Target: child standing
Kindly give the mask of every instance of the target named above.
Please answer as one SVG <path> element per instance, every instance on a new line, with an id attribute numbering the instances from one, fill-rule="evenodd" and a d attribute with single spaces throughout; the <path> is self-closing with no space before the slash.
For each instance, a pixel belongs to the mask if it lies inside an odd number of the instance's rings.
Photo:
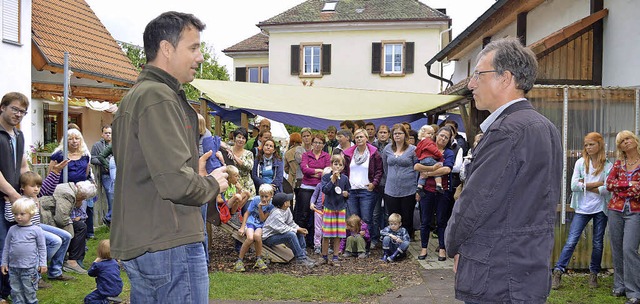
<path id="1" fill-rule="evenodd" d="M 402 221 L 401 215 L 394 213 L 390 215 L 388 221 L 390 225 L 386 227 L 381 231 L 381 235 L 383 238 L 383 249 L 384 253 L 382 260 L 386 262 L 393 262 L 398 259 L 404 257 L 410 244 L 410 237 L 405 228 L 401 227 Z"/>
<path id="2" fill-rule="evenodd" d="M 324 204 L 324 195 L 322 192 L 322 183 L 318 183 L 312 195 L 311 199 L 310 208 L 314 213 L 314 254 L 321 254 L 322 232 L 323 216 L 323 212 L 322 212 Z"/>
<path id="3" fill-rule="evenodd" d="M 14 202 L 11 208 L 17 224 L 11 227 L 6 236 L 4 248 L 2 255 L 1 270 L 3 274 L 9 274 L 9 278 L 11 290 L 11 296 L 13 303 L 37 303 L 36 289 L 39 278 L 39 273 L 45 273 L 47 269 L 46 245 L 43 231 L 39 226 L 31 224 L 31 217 L 36 213 L 37 205 L 31 198 L 20 198 Z"/>
<path id="4" fill-rule="evenodd" d="M 357 215 L 353 214 L 346 220 L 347 234 L 346 242 L 342 241 L 340 250 L 344 252 L 343 257 L 351 257 L 366 258 L 371 242 L 370 234 L 368 229 L 368 225 Z"/>
<path id="5" fill-rule="evenodd" d="M 116 297 L 122 292 L 123 284 L 120 274 L 120 268 L 117 261 L 111 258 L 110 251 L 110 241 L 106 239 L 99 242 L 97 250 L 97 257 L 88 271 L 88 275 L 96 278 L 96 289 L 84 298 L 84 304 L 108 304 L 108 297 Z"/>
<path id="6" fill-rule="evenodd" d="M 250 246 L 255 243 L 255 250 L 257 259 L 254 268 L 261 270 L 268 268 L 262 257 L 262 235 L 264 223 L 268 216 L 274 207 L 271 202 L 275 189 L 269 184 L 262 184 L 259 189 L 259 196 L 254 197 L 250 203 L 244 215 L 243 222 L 238 231 L 241 236 L 246 234 L 246 238 L 243 243 L 239 253 L 239 258 L 235 264 L 234 269 L 238 272 L 245 272 L 243 260 Z"/>
<path id="7" fill-rule="evenodd" d="M 340 240 L 346 238 L 346 200 L 349 196 L 350 184 L 347 176 L 341 173 L 344 168 L 344 157 L 340 154 L 336 154 L 331 157 L 331 172 L 322 176 L 322 191 L 325 195 L 323 215 L 323 227 L 322 232 L 323 236 L 322 243 L 322 263 L 339 266 L 338 251 L 339 253 Z M 330 261 L 328 258 L 329 239 L 333 240 L 333 257 Z"/>
<path id="8" fill-rule="evenodd" d="M 436 145 L 433 139 L 434 133 L 434 129 L 430 126 L 426 125 L 421 128 L 421 133 L 424 133 L 424 137 L 417 145 L 415 151 L 417 157 L 421 164 L 427 166 L 434 166 L 443 156 Z M 421 198 L 425 196 L 423 188 L 426 182 L 426 178 L 421 177 L 418 181 L 417 192 Z M 434 177 L 436 184 L 436 190 L 441 193 L 445 193 L 442 187 L 442 177 L 438 176 Z"/>

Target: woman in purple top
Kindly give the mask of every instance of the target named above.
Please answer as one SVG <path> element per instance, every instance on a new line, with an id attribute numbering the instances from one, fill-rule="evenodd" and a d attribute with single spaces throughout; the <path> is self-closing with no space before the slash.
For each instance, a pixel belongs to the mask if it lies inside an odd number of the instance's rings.
<path id="1" fill-rule="evenodd" d="M 299 191 L 294 210 L 294 221 L 301 227 L 306 228 L 309 232 L 306 237 L 307 246 L 312 247 L 314 235 L 313 222 L 314 217 L 310 215 L 310 200 L 317 184 L 320 183 L 324 168 L 330 167 L 330 155 L 322 150 L 324 146 L 325 140 L 324 136 L 317 134 L 312 137 L 312 149 L 302 155 L 301 166 L 301 170 L 303 174 L 302 183 Z"/>
<path id="2" fill-rule="evenodd" d="M 80 131 L 76 129 L 70 129 L 67 131 L 68 139 L 67 151 L 69 162 L 67 166 L 68 174 L 68 182 L 77 182 L 87 180 L 90 175 L 90 152 L 85 143 L 82 135 Z M 49 165 L 49 171 L 56 163 L 53 162 L 61 163 L 65 158 L 63 154 L 63 142 L 61 141 L 60 145 L 56 148 L 51 156 L 51 161 Z M 59 183 L 63 183 L 62 176 L 61 173 Z"/>

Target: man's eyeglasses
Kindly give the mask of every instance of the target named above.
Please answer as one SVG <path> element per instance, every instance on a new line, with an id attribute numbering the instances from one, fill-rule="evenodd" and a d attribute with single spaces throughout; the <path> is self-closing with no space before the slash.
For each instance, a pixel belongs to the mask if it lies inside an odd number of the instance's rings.
<path id="1" fill-rule="evenodd" d="M 29 112 L 25 110 L 22 110 L 14 106 L 9 106 L 9 107 L 12 111 L 15 114 L 19 114 L 23 116 L 27 114 Z"/>
<path id="2" fill-rule="evenodd" d="M 474 71 L 473 74 L 472 79 L 476 81 L 478 81 L 480 75 L 483 74 L 488 73 L 499 72 L 496 70 L 487 70 L 485 71 Z"/>

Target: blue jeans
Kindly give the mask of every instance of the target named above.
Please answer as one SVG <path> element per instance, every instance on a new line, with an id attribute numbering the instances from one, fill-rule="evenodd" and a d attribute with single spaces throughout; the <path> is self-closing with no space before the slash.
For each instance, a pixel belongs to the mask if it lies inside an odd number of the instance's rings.
<path id="1" fill-rule="evenodd" d="M 109 301 L 107 300 L 108 296 L 102 295 L 98 289 L 94 290 L 90 293 L 84 298 L 84 304 L 109 304 Z"/>
<path id="2" fill-rule="evenodd" d="M 39 276 L 36 267 L 26 268 L 21 268 L 9 267 L 9 274 L 11 289 L 11 295 L 12 303 L 16 304 L 29 303 L 37 303 L 37 298 L 36 293 Z"/>
<path id="3" fill-rule="evenodd" d="M 640 271 L 640 254 L 638 254 L 638 249 L 640 245 L 640 213 L 630 211 L 628 206 L 625 206 L 623 212 L 609 210 L 609 231 L 613 264 L 614 268 L 614 278 L 613 289 L 617 291 L 625 291 L 627 298 L 640 298 L 640 277 L 638 274 Z"/>
<path id="4" fill-rule="evenodd" d="M 589 268 L 591 273 L 598 273 L 601 269 L 601 263 L 604 245 L 603 241 L 605 230 L 607 223 L 607 217 L 603 211 L 595 214 L 583 214 L 575 213 L 571 223 L 568 236 L 559 258 L 554 268 L 565 272 L 570 259 L 584 229 L 589 221 L 593 218 L 593 236 L 591 260 Z"/>
<path id="5" fill-rule="evenodd" d="M 207 228 L 207 220 L 206 220 L 208 208 L 208 203 L 201 206 L 201 210 L 202 216 L 204 223 L 204 241 L 203 243 L 205 254 L 207 264 L 209 264 L 209 249 Z"/>
<path id="6" fill-rule="evenodd" d="M 292 232 L 288 232 L 283 234 L 274 234 L 263 240 L 263 244 L 269 246 L 274 246 L 280 244 L 284 244 L 291 249 L 296 259 L 303 259 L 306 255 L 306 245 L 304 235 L 302 234 Z"/>
<path id="7" fill-rule="evenodd" d="M 434 213 L 436 214 L 437 226 L 437 232 L 440 249 L 445 249 L 445 239 L 444 237 L 445 231 L 451 212 L 449 197 L 445 194 L 435 192 L 425 191 L 426 195 L 420 198 L 419 204 L 421 221 L 420 228 L 421 244 L 422 248 L 427 248 L 430 233 L 431 219 Z"/>
<path id="8" fill-rule="evenodd" d="M 373 211 L 372 222 L 370 227 L 371 240 L 374 245 L 380 242 L 380 230 L 386 227 L 385 220 L 386 211 L 385 206 L 382 206 L 382 202 L 384 190 L 384 188 L 380 188 L 382 192 L 378 193 L 374 192 L 375 195 Z"/>
<path id="9" fill-rule="evenodd" d="M 111 220 L 112 206 L 114 194 L 113 183 L 109 174 L 104 174 L 102 175 L 101 176 L 101 182 L 104 189 L 108 205 L 108 210 L 106 216 L 105 214 L 105 218 L 109 221 Z"/>
<path id="10" fill-rule="evenodd" d="M 387 236 L 386 235 L 383 239 L 382 243 L 383 245 L 382 246 L 383 250 L 388 250 L 391 254 L 397 250 L 398 249 L 402 250 L 402 251 L 405 255 L 410 245 L 410 241 L 403 241 L 402 243 L 398 244 L 392 241 L 391 237 Z"/>
<path id="11" fill-rule="evenodd" d="M 209 280 L 204 250 L 201 241 L 155 252 L 148 252 L 131 260 L 123 261 L 124 268 L 130 280 L 131 289 L 130 298 L 131 303 L 183 303 L 208 304 Z"/>
<path id="12" fill-rule="evenodd" d="M 62 268 L 65 256 L 72 238 L 71 234 L 65 230 L 45 224 L 39 224 L 44 233 L 47 245 L 47 258 L 50 262 L 50 266 L 48 268 L 48 277 L 57 277 L 62 275 Z"/>
<path id="13" fill-rule="evenodd" d="M 347 202 L 348 207 L 347 210 L 347 218 L 353 214 L 357 214 L 362 220 L 368 224 L 372 223 L 374 205 L 375 201 L 376 193 L 372 191 L 368 191 L 367 189 L 353 189 L 349 191 L 349 196 Z"/>

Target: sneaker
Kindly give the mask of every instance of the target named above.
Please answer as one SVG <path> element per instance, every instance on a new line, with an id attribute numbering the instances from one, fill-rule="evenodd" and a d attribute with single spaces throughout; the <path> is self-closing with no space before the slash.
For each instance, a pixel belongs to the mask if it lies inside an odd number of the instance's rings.
<path id="1" fill-rule="evenodd" d="M 331 248 L 328 249 L 328 254 L 330 255 L 334 253 L 333 249 Z"/>
<path id="2" fill-rule="evenodd" d="M 349 258 L 353 256 L 351 252 L 345 251 L 346 252 L 342 255 L 343 257 L 344 258 Z"/>
<path id="3" fill-rule="evenodd" d="M 552 286 L 551 288 L 555 290 L 559 289 L 561 282 L 561 278 L 563 273 L 562 271 L 558 269 L 554 269 L 553 271 L 552 278 Z"/>
<path id="4" fill-rule="evenodd" d="M 86 238 L 89 239 L 95 239 L 95 235 L 93 234 L 87 234 Z"/>
<path id="5" fill-rule="evenodd" d="M 340 264 L 339 260 L 337 256 L 333 256 L 335 257 L 331 260 L 331 265 L 337 267 L 341 266 L 340 265 Z"/>
<path id="6" fill-rule="evenodd" d="M 590 273 L 589 278 L 589 284 L 590 288 L 598 288 L 598 278 L 597 273 Z"/>
<path id="7" fill-rule="evenodd" d="M 308 268 L 312 268 L 316 265 L 315 264 L 313 261 L 309 260 L 305 257 L 298 259 L 296 259 L 295 264 L 298 265 L 304 266 Z"/>
<path id="8" fill-rule="evenodd" d="M 70 272 L 72 272 L 80 274 L 87 274 L 87 271 L 78 265 L 73 266 L 69 264 L 66 262 L 64 262 L 63 265 L 63 271 Z"/>
<path id="9" fill-rule="evenodd" d="M 238 260 L 235 264 L 234 266 L 234 270 L 237 272 L 243 272 L 245 271 L 245 267 L 243 262 L 242 260 Z"/>
<path id="10" fill-rule="evenodd" d="M 48 279 L 51 280 L 68 281 L 75 280 L 75 278 L 71 276 L 68 276 L 64 274 L 59 275 L 61 276 L 57 276 L 55 277 L 49 276 Z"/>
<path id="11" fill-rule="evenodd" d="M 436 185 L 436 191 L 442 194 L 445 192 L 442 186 L 440 185 Z"/>
<path id="12" fill-rule="evenodd" d="M 386 263 L 388 256 L 385 254 L 384 254 L 381 259 L 381 261 L 385 261 Z"/>
<path id="13" fill-rule="evenodd" d="M 239 213 L 237 212 L 232 215 L 230 220 L 229 220 L 232 225 L 233 226 L 237 226 L 239 228 L 241 226 L 241 222 L 239 218 Z"/>
<path id="14" fill-rule="evenodd" d="M 320 246 L 316 246 L 315 248 L 314 246 L 314 254 L 318 254 L 317 255 L 321 254 L 321 248 Z"/>
<path id="15" fill-rule="evenodd" d="M 38 282 L 38 289 L 47 289 L 52 287 L 52 284 L 49 283 L 45 281 L 41 278 Z"/>
<path id="16" fill-rule="evenodd" d="M 265 262 L 264 262 L 262 258 L 258 258 L 253 268 L 257 268 L 258 270 L 262 270 L 267 269 L 267 266 Z"/>
<path id="17" fill-rule="evenodd" d="M 102 217 L 102 221 L 104 225 L 110 228 L 111 221 L 106 218 L 107 217 Z"/>
<path id="18" fill-rule="evenodd" d="M 368 254 L 367 256 L 367 253 L 363 252 L 364 253 L 360 253 L 357 257 L 358 259 L 362 259 L 367 258 Z"/>
<path id="19" fill-rule="evenodd" d="M 622 297 L 626 295 L 625 291 L 623 290 L 613 290 L 612 293 L 613 296 L 616 297 Z"/>
<path id="20" fill-rule="evenodd" d="M 640 299 L 636 298 L 632 298 L 628 299 L 625 303 L 626 304 L 640 304 Z"/>
<path id="21" fill-rule="evenodd" d="M 320 265 L 325 265 L 330 264 L 328 259 L 322 258 L 321 258 L 317 264 Z"/>
<path id="22" fill-rule="evenodd" d="M 374 242 L 372 242 L 370 246 L 370 249 L 368 250 L 372 250 L 376 249 L 376 248 L 378 245 L 378 243 Z"/>

